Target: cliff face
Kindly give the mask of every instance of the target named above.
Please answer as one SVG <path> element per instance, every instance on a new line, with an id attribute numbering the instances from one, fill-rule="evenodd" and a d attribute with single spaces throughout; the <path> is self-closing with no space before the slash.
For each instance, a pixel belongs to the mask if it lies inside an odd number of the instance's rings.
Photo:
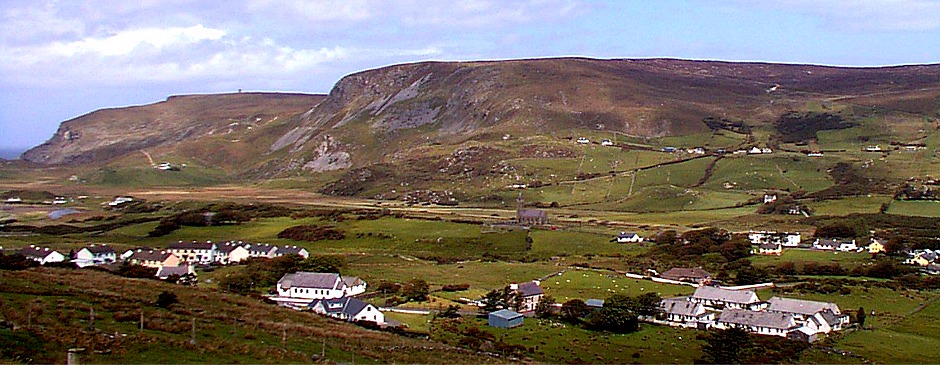
<path id="1" fill-rule="evenodd" d="M 162 102 L 148 105 L 99 110 L 62 123 L 55 135 L 46 142 L 24 153 L 21 158 L 31 162 L 50 165 L 101 162 L 143 149 L 169 147 L 185 142 L 198 140 L 203 137 L 263 126 L 274 119 L 293 116 L 312 108 L 323 96 L 298 94 L 240 93 L 232 94 L 173 96 Z"/>

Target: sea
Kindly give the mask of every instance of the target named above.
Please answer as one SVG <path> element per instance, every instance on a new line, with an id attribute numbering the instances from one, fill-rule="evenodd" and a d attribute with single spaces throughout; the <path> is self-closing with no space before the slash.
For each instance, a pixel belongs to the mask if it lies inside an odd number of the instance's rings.
<path id="1" fill-rule="evenodd" d="M 0 158 L 9 160 L 18 159 L 21 154 L 27 149 L 23 148 L 10 148 L 0 147 Z"/>

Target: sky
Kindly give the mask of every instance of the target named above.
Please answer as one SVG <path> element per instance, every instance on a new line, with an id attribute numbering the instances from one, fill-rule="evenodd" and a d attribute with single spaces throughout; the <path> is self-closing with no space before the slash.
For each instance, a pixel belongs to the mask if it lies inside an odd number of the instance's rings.
<path id="1" fill-rule="evenodd" d="M 600 58 L 668 58 L 795 63 L 849 66 L 881 66 L 940 62 L 940 0 L 541 0 L 320 0 L 139 0 L 135 1 L 49 0 L 0 0 L 0 149 L 25 150 L 50 138 L 61 122 L 102 108 L 146 104 L 163 100 L 169 95 L 250 91 L 327 93 L 343 75 L 393 64 L 431 60 L 444 61 L 487 60 L 573 56 Z"/>

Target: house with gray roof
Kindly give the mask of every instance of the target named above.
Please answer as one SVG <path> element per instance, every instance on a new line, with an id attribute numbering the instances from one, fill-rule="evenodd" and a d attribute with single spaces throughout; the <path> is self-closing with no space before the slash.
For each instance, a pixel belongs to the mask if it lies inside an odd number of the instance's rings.
<path id="1" fill-rule="evenodd" d="M 358 321 L 373 322 L 379 324 L 385 324 L 384 314 L 373 305 L 351 297 L 342 297 L 344 298 L 324 299 L 317 299 L 308 305 L 311 311 L 323 315 L 342 320 L 352 322 L 360 322 Z"/>
<path id="2" fill-rule="evenodd" d="M 165 280 L 171 276 L 175 275 L 180 276 L 188 275 L 189 274 L 196 275 L 196 273 L 193 266 L 189 264 L 185 264 L 173 267 L 171 266 L 166 266 L 160 267 L 157 271 L 155 276 L 162 280 Z"/>
<path id="3" fill-rule="evenodd" d="M 689 301 L 688 297 L 666 298 L 660 303 L 667 321 L 673 322 L 680 325 L 688 327 L 697 327 L 699 323 L 713 320 L 716 312 L 708 311 L 703 304 Z"/>
<path id="4" fill-rule="evenodd" d="M 277 249 L 275 252 L 275 257 L 279 257 L 281 256 L 295 254 L 293 255 L 298 255 L 304 258 L 304 259 L 309 258 L 309 252 L 305 248 L 294 245 L 286 245 L 281 247 L 277 247 Z"/>
<path id="5" fill-rule="evenodd" d="M 333 299 L 360 294 L 365 291 L 366 283 L 355 277 L 343 277 L 336 273 L 297 272 L 284 275 L 277 283 L 277 289 L 278 297 L 271 299 L 285 305 L 306 305 L 317 299 Z M 350 286 L 351 283 L 356 285 Z"/>
<path id="6" fill-rule="evenodd" d="M 77 252 L 73 262 L 79 267 L 108 264 L 113 263 L 117 261 L 117 254 L 111 246 L 103 245 L 93 245 L 83 248 Z"/>
<path id="7" fill-rule="evenodd" d="M 544 296 L 544 292 L 540 286 L 539 281 L 532 281 L 519 284 L 510 284 L 510 290 L 514 291 L 521 299 L 521 304 L 519 310 L 524 313 L 534 311 L 540 301 Z"/>
<path id="8" fill-rule="evenodd" d="M 166 266 L 173 267 L 180 265 L 181 261 L 175 254 L 165 251 L 147 250 L 139 249 L 131 254 L 128 258 L 127 261 L 132 264 L 153 268 L 158 268 Z"/>
<path id="9" fill-rule="evenodd" d="M 713 327 L 720 329 L 740 328 L 756 334 L 780 336 L 787 337 L 790 332 L 796 330 L 801 327 L 796 322 L 792 315 L 788 313 L 779 313 L 763 311 L 754 311 L 746 309 L 733 308 L 722 311 L 716 318 Z"/>
<path id="10" fill-rule="evenodd" d="M 611 240 L 620 243 L 641 243 L 645 239 L 638 234 L 634 232 L 621 232 Z"/>
<path id="11" fill-rule="evenodd" d="M 277 246 L 273 246 L 268 244 L 260 245 L 262 244 L 252 244 L 247 247 L 249 254 L 250 258 L 272 258 L 276 257 L 276 253 L 278 249 Z"/>
<path id="12" fill-rule="evenodd" d="M 733 290 L 710 286 L 702 286 L 697 288 L 693 295 L 689 297 L 689 301 L 695 303 L 699 303 L 707 307 L 718 309 L 730 308 L 753 309 L 759 309 L 761 305 L 758 296 L 754 291 L 748 290 Z"/>
<path id="13" fill-rule="evenodd" d="M 215 262 L 215 257 L 218 246 L 210 241 L 204 242 L 189 242 L 177 241 L 179 242 L 169 244 L 166 251 L 172 253 L 187 263 L 198 264 L 207 264 Z"/>
<path id="14" fill-rule="evenodd" d="M 835 303 L 776 297 L 772 297 L 767 301 L 768 305 L 767 312 L 788 313 L 792 315 L 798 324 L 808 327 L 817 332 L 825 333 L 841 330 L 844 326 L 850 322 L 850 316 L 841 314 L 839 307 Z"/>
<path id="15" fill-rule="evenodd" d="M 41 266 L 49 263 L 62 262 L 67 258 L 62 254 L 48 247 L 40 247 L 33 245 L 29 245 L 18 250 L 17 253 L 30 260 L 38 262 Z"/>
<path id="16" fill-rule="evenodd" d="M 247 244 L 240 242 L 226 242 L 218 245 L 216 250 L 215 261 L 220 264 L 225 265 L 238 263 L 242 261 L 247 260 L 250 256 L 248 249 L 246 248 Z"/>
<path id="17" fill-rule="evenodd" d="M 710 282 L 712 278 L 710 274 L 701 268 L 693 268 L 675 267 L 663 272 L 659 277 L 670 280 L 695 283 L 702 285 Z"/>

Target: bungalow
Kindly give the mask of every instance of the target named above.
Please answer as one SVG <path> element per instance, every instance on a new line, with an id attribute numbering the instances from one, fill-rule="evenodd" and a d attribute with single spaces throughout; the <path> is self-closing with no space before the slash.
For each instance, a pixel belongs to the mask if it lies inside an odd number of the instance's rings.
<path id="1" fill-rule="evenodd" d="M 503 328 L 508 329 L 523 325 L 524 316 L 522 314 L 506 309 L 502 309 L 488 314 L 488 325 L 492 327 Z"/>
<path id="2" fill-rule="evenodd" d="M 778 243 L 761 243 L 756 248 L 752 249 L 752 253 L 763 255 L 782 255 L 782 245 Z"/>
<path id="3" fill-rule="evenodd" d="M 110 264 L 117 261 L 117 254 L 112 247 L 105 245 L 91 245 L 91 246 L 83 248 L 77 252 L 73 261 L 78 267 L 82 267 L 105 264 Z"/>
<path id="4" fill-rule="evenodd" d="M 248 245 L 247 249 L 251 258 L 274 258 L 278 249 L 277 246 L 272 246 L 268 244 L 262 245 L 259 244 L 255 245 Z"/>
<path id="5" fill-rule="evenodd" d="M 809 152 L 805 155 L 808 157 L 821 157 L 825 155 L 822 152 L 818 151 L 811 151 L 813 152 Z"/>
<path id="6" fill-rule="evenodd" d="M 601 141 L 601 145 L 604 146 L 612 146 L 614 144 L 611 140 L 607 139 L 604 139 Z"/>
<path id="7" fill-rule="evenodd" d="M 514 291 L 521 299 L 521 304 L 519 310 L 522 312 L 531 312 L 535 310 L 539 302 L 544 296 L 544 292 L 540 286 L 539 281 L 532 281 L 519 284 L 510 284 L 510 290 Z"/>
<path id="8" fill-rule="evenodd" d="M 359 294 L 365 291 L 366 283 L 355 277 L 344 278 L 335 273 L 324 273 L 298 272 L 284 275 L 277 283 L 277 292 L 279 297 L 286 298 L 306 300 L 325 299 L 332 299 Z"/>
<path id="9" fill-rule="evenodd" d="M 758 311 L 737 308 L 733 308 L 722 311 L 717 317 L 714 323 L 714 327 L 719 329 L 740 328 L 756 334 L 781 336 L 786 338 L 790 332 L 796 330 L 800 327 L 796 322 L 791 314 L 787 313 L 781 313 Z"/>
<path id="10" fill-rule="evenodd" d="M 619 243 L 640 243 L 645 239 L 634 232 L 619 232 L 621 233 L 614 237 L 614 240 Z"/>
<path id="11" fill-rule="evenodd" d="M 215 261 L 224 265 L 240 262 L 246 260 L 250 257 L 249 252 L 245 244 L 238 242 L 227 242 L 217 246 Z"/>
<path id="12" fill-rule="evenodd" d="M 38 262 L 42 265 L 49 263 L 63 262 L 66 258 L 64 255 L 47 247 L 41 248 L 31 244 L 30 246 L 21 248 L 17 253 L 24 256 L 26 258 Z"/>
<path id="13" fill-rule="evenodd" d="M 908 258 L 903 262 L 905 264 L 923 266 L 927 266 L 934 262 L 937 259 L 938 255 L 934 252 L 930 250 L 918 250 L 910 253 Z"/>
<path id="14" fill-rule="evenodd" d="M 866 146 L 864 149 L 865 152 L 881 152 L 884 150 L 879 146 L 881 145 L 872 145 L 874 146 L 869 145 L 871 146 Z"/>
<path id="15" fill-rule="evenodd" d="M 689 297 L 689 301 L 693 303 L 700 303 L 707 307 L 718 309 L 724 308 L 757 309 L 761 306 L 760 301 L 756 293 L 750 290 L 733 290 L 709 286 L 702 286 L 697 288 L 691 297 Z"/>
<path id="16" fill-rule="evenodd" d="M 116 197 L 114 200 L 108 203 L 109 206 L 114 207 L 127 203 L 132 202 L 134 199 L 130 197 Z"/>
<path id="17" fill-rule="evenodd" d="M 710 282 L 712 278 L 709 273 L 699 268 L 683 268 L 679 267 L 677 268 L 672 268 L 661 274 L 660 276 L 665 279 L 677 281 L 690 282 L 702 285 Z"/>
<path id="18" fill-rule="evenodd" d="M 189 263 L 204 264 L 208 264 L 214 262 L 217 249 L 217 245 L 211 241 L 203 242 L 186 242 L 180 241 L 176 243 L 172 243 L 167 247 L 167 251 L 177 256 L 182 260 Z"/>
<path id="19" fill-rule="evenodd" d="M 716 313 L 707 311 L 705 307 L 700 303 L 694 303 L 690 301 L 688 297 L 666 298 L 660 303 L 667 321 L 685 325 L 690 327 L 697 326 L 699 322 L 712 321 Z"/>
<path id="20" fill-rule="evenodd" d="M 761 148 L 755 146 L 747 150 L 747 153 L 750 154 L 762 154 L 763 152 Z"/>
<path id="21" fill-rule="evenodd" d="M 792 315 L 797 324 L 806 327 L 816 333 L 827 333 L 841 330 L 850 320 L 850 316 L 841 314 L 837 305 L 830 302 L 821 302 L 777 297 L 773 297 L 768 300 L 769 305 L 767 309 L 768 312 L 787 313 Z"/>
<path id="22" fill-rule="evenodd" d="M 846 252 L 858 251 L 858 248 L 854 239 L 850 240 L 839 240 L 833 239 L 817 238 L 813 244 L 813 249 L 822 250 L 834 250 Z"/>
<path id="23" fill-rule="evenodd" d="M 169 266 L 164 266 L 157 269 L 156 276 L 161 280 L 165 280 L 169 277 L 173 275 L 183 276 L 189 274 L 196 275 L 193 265 L 185 264 L 173 267 Z"/>
<path id="24" fill-rule="evenodd" d="M 590 143 L 589 139 L 588 139 L 584 137 L 580 137 L 577 139 L 577 143 L 582 144 L 588 144 Z"/>
<path id="25" fill-rule="evenodd" d="M 334 318 L 351 322 L 372 322 L 378 324 L 384 324 L 384 314 L 371 304 L 367 303 L 355 298 L 347 297 L 342 298 L 326 299 L 318 299 L 309 304 L 309 308 L 316 313 Z"/>
<path id="26" fill-rule="evenodd" d="M 305 248 L 294 245 L 294 246 L 289 245 L 285 245 L 285 246 L 277 248 L 275 252 L 276 257 L 293 254 L 301 256 L 305 259 L 309 257 L 309 252 Z"/>
<path id="27" fill-rule="evenodd" d="M 778 198 L 776 194 L 764 194 L 763 197 L 763 204 L 767 204 L 775 202 Z"/>
<path id="28" fill-rule="evenodd" d="M 180 258 L 174 254 L 166 251 L 160 251 L 150 250 L 148 251 L 140 250 L 133 253 L 128 259 L 129 263 L 152 268 L 159 268 L 167 266 L 172 267 L 179 266 L 181 262 Z"/>

